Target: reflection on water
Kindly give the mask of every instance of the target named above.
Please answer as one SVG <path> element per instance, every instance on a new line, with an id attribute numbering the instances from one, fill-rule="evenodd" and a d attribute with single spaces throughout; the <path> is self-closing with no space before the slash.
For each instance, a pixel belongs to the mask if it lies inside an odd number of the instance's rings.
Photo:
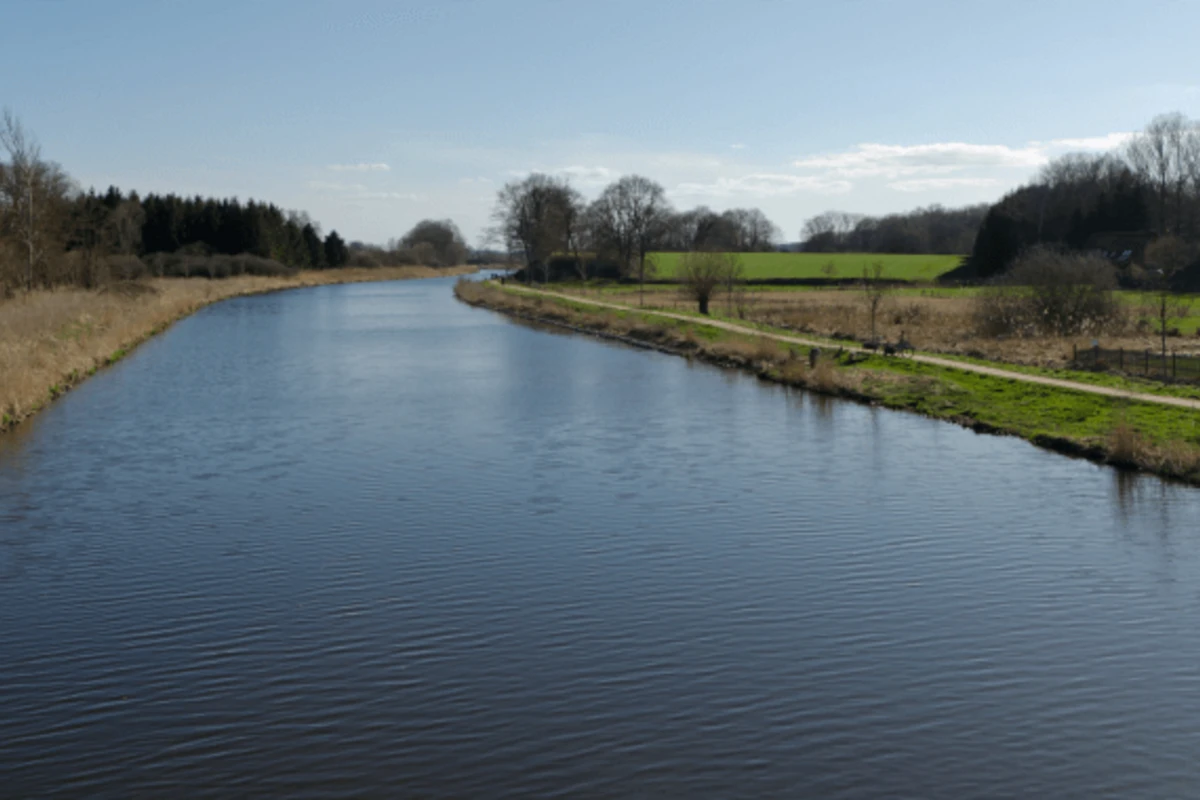
<path id="1" fill-rule="evenodd" d="M 825 797 L 1190 796 L 1200 781 L 1200 556 L 1198 492 L 1043 452 L 1022 442 L 776 387 L 677 358 L 523 326 L 453 302 L 449 280 L 321 288 L 231 301 L 204 310 L 73 392 L 16 436 L 0 437 L 0 795 L 27 796 L 396 794 L 422 796 L 532 795 L 817 796 Z"/>

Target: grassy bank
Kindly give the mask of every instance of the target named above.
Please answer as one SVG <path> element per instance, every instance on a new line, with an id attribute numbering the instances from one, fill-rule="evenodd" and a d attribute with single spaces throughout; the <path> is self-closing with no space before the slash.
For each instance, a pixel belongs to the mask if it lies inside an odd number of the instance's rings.
<path id="1" fill-rule="evenodd" d="M 11 428 L 102 367 L 120 360 L 134 347 L 176 321 L 209 304 L 231 297 L 325 284 L 407 279 L 462 274 L 475 268 L 437 269 L 421 267 L 304 271 L 293 277 L 241 276 L 218 280 L 199 278 L 167 278 L 111 285 L 99 291 L 70 288 L 34 292 L 0 302 L 0 432 Z"/>
<path id="2" fill-rule="evenodd" d="M 545 321 L 645 345 L 723 365 L 750 370 L 768 380 L 951 421 L 980 431 L 1015 435 L 1056 451 L 1200 484 L 1200 415 L 1192 410 L 1124 400 L 978 374 L 903 359 L 845 353 L 835 358 L 831 347 L 810 367 L 808 347 L 786 344 L 764 337 L 730 332 L 706 325 L 702 320 L 672 320 L 632 310 L 599 309 L 569 300 L 529 296 L 490 284 L 460 283 L 455 293 L 466 302 L 526 318 Z"/>

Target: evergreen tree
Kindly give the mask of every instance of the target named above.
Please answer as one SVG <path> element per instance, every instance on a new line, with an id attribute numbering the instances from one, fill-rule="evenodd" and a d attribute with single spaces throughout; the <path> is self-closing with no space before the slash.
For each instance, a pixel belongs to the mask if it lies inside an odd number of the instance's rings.
<path id="1" fill-rule="evenodd" d="M 331 231 L 324 241 L 323 249 L 326 265 L 330 268 L 338 268 L 343 266 L 347 263 L 349 254 L 347 247 L 343 239 L 338 235 L 336 231 Z"/>
<path id="2" fill-rule="evenodd" d="M 325 254 L 322 240 L 312 223 L 306 223 L 301 230 L 304 246 L 306 259 L 310 268 L 321 269 L 326 266 Z"/>

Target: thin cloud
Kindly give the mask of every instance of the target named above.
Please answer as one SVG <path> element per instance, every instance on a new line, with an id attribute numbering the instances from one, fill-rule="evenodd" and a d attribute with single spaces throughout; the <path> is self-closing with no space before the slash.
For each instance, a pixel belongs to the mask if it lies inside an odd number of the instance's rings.
<path id="1" fill-rule="evenodd" d="M 774 173 L 754 173 L 743 176 L 730 178 L 723 177 L 709 183 L 689 182 L 680 183 L 671 191 L 672 196 L 691 197 L 696 196 L 722 198 L 745 196 L 769 197 L 790 195 L 803 192 L 821 194 L 840 194 L 850 191 L 854 185 L 846 180 L 801 175 Z"/>
<path id="2" fill-rule="evenodd" d="M 388 164 L 381 162 L 358 162 L 360 163 L 338 164 L 332 164 L 328 166 L 329 170 L 337 172 L 387 172 L 391 169 Z"/>
<path id="3" fill-rule="evenodd" d="M 558 169 L 555 173 L 579 185 L 593 187 L 606 185 L 617 179 L 619 175 L 615 170 L 602 166 L 572 165 Z"/>
<path id="4" fill-rule="evenodd" d="M 999 181 L 995 178 L 949 177 L 935 178 L 923 178 L 894 181 L 887 184 L 893 190 L 904 192 L 919 192 L 941 190 L 963 187 L 989 187 L 998 185 Z"/>
<path id="5" fill-rule="evenodd" d="M 1116 149 L 1125 145 L 1135 134 L 1128 132 L 1114 132 L 1103 136 L 1055 139 L 1050 142 L 1051 146 L 1057 149 L 1106 151 Z"/>
<path id="6" fill-rule="evenodd" d="M 1039 166 L 1046 161 L 1045 153 L 1036 146 L 1014 148 L 1003 145 L 983 145 L 958 142 L 944 142 L 909 146 L 872 143 L 861 144 L 848 151 L 799 159 L 792 163 L 797 168 L 817 170 L 844 177 L 880 177 L 895 179 L 907 176 L 944 174 L 971 168 L 992 168 L 1003 167 L 1030 168 Z"/>
<path id="7" fill-rule="evenodd" d="M 415 193 L 391 191 L 365 191 L 351 196 L 351 199 L 370 200 L 393 200 L 416 201 L 423 199 L 421 195 Z"/>

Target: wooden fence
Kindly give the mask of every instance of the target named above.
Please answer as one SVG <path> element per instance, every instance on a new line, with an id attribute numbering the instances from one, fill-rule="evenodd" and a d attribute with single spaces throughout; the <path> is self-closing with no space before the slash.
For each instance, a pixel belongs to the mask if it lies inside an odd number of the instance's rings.
<path id="1" fill-rule="evenodd" d="M 1162 379 L 1189 381 L 1200 381 L 1200 356 L 1168 352 L 1165 357 L 1160 351 L 1143 350 L 1107 349 L 1098 347 L 1084 348 L 1075 347 L 1073 362 L 1076 367 L 1101 371 L 1111 371 Z"/>

